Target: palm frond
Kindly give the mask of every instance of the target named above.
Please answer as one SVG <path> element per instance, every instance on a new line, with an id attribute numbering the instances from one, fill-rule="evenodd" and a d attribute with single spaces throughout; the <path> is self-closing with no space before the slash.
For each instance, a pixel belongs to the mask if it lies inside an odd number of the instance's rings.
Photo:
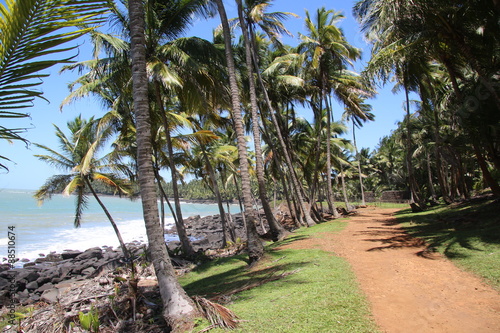
<path id="1" fill-rule="evenodd" d="M 194 296 L 192 298 L 197 306 L 200 312 L 211 322 L 213 326 L 218 327 L 224 328 L 233 329 L 237 327 L 239 323 L 239 319 L 232 311 L 225 307 L 219 304 L 210 301 L 202 297 Z"/>
<path id="2" fill-rule="evenodd" d="M 74 56 L 60 58 L 56 56 L 52 59 L 47 59 L 48 56 L 73 50 L 78 46 L 63 47 L 63 45 L 80 37 L 92 29 L 89 25 L 94 25 L 102 22 L 101 15 L 105 13 L 107 0 L 26 0 L 20 1 L 6 0 L 4 5 L 0 3 L 0 110 L 10 108 L 22 108 L 30 106 L 34 98 L 42 97 L 43 92 L 33 89 L 43 83 L 40 79 L 49 75 L 38 73 L 58 63 L 69 62 Z M 83 26 L 84 24 L 88 26 L 68 32 L 68 28 Z M 5 114 L 0 111 L 0 118 Z"/>

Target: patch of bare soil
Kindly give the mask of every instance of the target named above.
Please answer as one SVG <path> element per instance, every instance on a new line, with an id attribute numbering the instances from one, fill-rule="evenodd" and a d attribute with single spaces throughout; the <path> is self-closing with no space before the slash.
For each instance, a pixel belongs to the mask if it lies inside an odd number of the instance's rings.
<path id="1" fill-rule="evenodd" d="M 426 251 L 425 244 L 420 240 L 408 236 L 398 225 L 393 215 L 396 209 L 383 209 L 370 207 L 358 210 L 358 214 L 350 218 L 348 225 L 340 234 L 321 234 L 318 238 L 310 238 L 297 241 L 285 246 L 292 248 L 316 248 L 320 246 L 323 250 L 333 252 L 347 260 L 355 273 L 361 287 L 370 303 L 373 316 L 381 331 L 389 333 L 427 332 L 440 333 L 463 333 L 468 332 L 479 333 L 500 332 L 500 294 L 477 277 L 458 268 L 445 258 L 439 254 Z"/>

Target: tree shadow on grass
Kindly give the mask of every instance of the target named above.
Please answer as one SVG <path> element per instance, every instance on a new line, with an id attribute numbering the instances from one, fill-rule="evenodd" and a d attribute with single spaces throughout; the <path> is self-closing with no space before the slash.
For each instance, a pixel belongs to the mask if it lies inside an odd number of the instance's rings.
<path id="1" fill-rule="evenodd" d="M 268 281 L 270 282 L 276 280 L 276 277 L 285 272 L 292 272 L 297 269 L 310 264 L 310 262 L 304 261 L 272 265 L 261 265 L 255 269 L 248 269 L 246 265 L 235 268 L 194 281 L 184 286 L 185 291 L 190 295 L 199 295 L 209 299 L 228 294 L 230 295 L 235 293 L 235 291 L 244 289 L 249 286 L 259 286 Z"/>
<path id="2" fill-rule="evenodd" d="M 273 250 L 280 247 L 285 246 L 297 241 L 310 238 L 309 236 L 303 235 L 293 235 L 289 236 L 283 240 L 269 244 L 266 248 L 266 249 L 271 250 Z"/>
<path id="3" fill-rule="evenodd" d="M 473 200 L 465 202 L 453 204 L 447 209 L 443 209 L 443 205 L 431 208 L 424 212 L 408 215 L 410 210 L 404 210 L 396 213 L 397 223 L 406 222 L 404 229 L 412 236 L 425 240 L 428 249 L 434 249 L 438 248 L 443 249 L 444 255 L 450 258 L 467 258 L 466 251 L 460 251 L 460 249 L 464 249 L 472 251 L 484 251 L 476 246 L 477 242 L 485 244 L 500 245 L 500 204 L 495 200 L 486 198 L 482 200 Z"/>
<path id="4" fill-rule="evenodd" d="M 285 239 L 277 242 L 272 243 L 266 246 L 266 254 L 256 267 L 249 268 L 247 264 L 247 258 L 246 254 L 241 254 L 236 256 L 220 258 L 214 260 L 203 264 L 194 269 L 193 272 L 202 273 L 211 269 L 216 269 L 216 266 L 233 265 L 234 268 L 202 278 L 184 285 L 186 292 L 191 295 L 201 295 L 207 298 L 212 298 L 227 294 L 231 294 L 240 289 L 255 285 L 259 285 L 276 280 L 281 275 L 285 276 L 305 266 L 310 265 L 312 261 L 300 259 L 291 262 L 287 262 L 291 256 L 286 253 L 291 250 L 279 248 L 310 237 L 306 235 L 291 235 Z M 301 282 L 294 280 L 294 284 Z"/>

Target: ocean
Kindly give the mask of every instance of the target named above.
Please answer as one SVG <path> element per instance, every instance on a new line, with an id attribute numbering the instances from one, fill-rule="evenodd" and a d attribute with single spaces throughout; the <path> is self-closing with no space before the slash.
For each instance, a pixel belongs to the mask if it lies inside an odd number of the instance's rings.
<path id="1" fill-rule="evenodd" d="M 8 245 L 14 244 L 8 237 L 14 238 L 16 257 L 21 260 L 26 259 L 33 261 L 42 254 L 47 254 L 54 250 L 59 253 L 65 250 L 85 250 L 89 248 L 107 246 L 118 247 L 119 243 L 109 221 L 100 207 L 93 197 L 89 196 L 88 205 L 83 214 L 83 220 L 79 229 L 73 226 L 75 210 L 75 196 L 54 195 L 51 200 L 47 200 L 40 207 L 33 197 L 34 191 L 5 189 L 0 189 L 0 262 L 6 262 Z M 100 196 L 102 200 L 116 223 L 125 242 L 139 241 L 147 244 L 147 239 L 142 212 L 142 206 L 140 200 L 133 201 L 123 198 L 108 196 Z M 210 204 L 182 203 L 183 218 L 196 215 L 205 216 L 219 214 L 217 204 Z M 174 221 L 166 204 L 166 227 L 172 226 Z M 235 205 L 231 205 L 231 213 L 237 213 L 240 209 Z M 166 239 L 177 239 L 176 235 L 165 235 Z M 22 266 L 21 261 L 15 266 Z"/>

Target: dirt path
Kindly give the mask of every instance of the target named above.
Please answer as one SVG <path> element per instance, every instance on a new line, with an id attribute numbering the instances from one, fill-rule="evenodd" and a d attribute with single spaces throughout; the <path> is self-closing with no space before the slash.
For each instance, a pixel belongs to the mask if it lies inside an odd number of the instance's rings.
<path id="1" fill-rule="evenodd" d="M 347 227 L 340 234 L 319 238 L 301 240 L 288 245 L 295 248 L 307 248 L 320 246 L 324 250 L 333 252 L 347 259 L 356 275 L 360 285 L 369 300 L 373 315 L 382 332 L 421 333 L 431 332 L 436 333 L 446 332 L 453 333 L 500 333 L 500 294 L 473 275 L 459 269 L 449 261 L 438 254 L 425 252 L 422 242 L 407 236 L 396 224 L 392 214 L 397 210 L 391 209 L 366 208 L 359 210 L 359 214 L 351 218 Z"/>

